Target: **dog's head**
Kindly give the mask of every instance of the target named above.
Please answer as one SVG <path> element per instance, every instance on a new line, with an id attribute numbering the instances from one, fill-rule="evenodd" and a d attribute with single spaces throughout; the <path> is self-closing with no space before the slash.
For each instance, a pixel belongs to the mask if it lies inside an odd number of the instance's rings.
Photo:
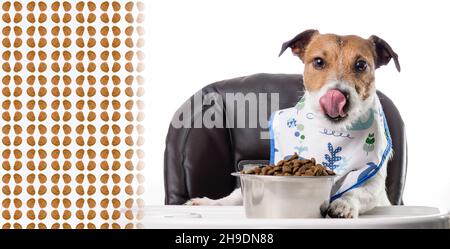
<path id="1" fill-rule="evenodd" d="M 333 34 L 321 34 L 316 30 L 306 30 L 283 44 L 280 55 L 288 48 L 292 49 L 293 54 L 299 57 L 304 62 L 304 72 L 303 76 L 308 104 L 318 113 L 323 113 L 322 117 L 336 125 L 348 126 L 367 112 L 373 102 L 376 93 L 375 84 L 375 69 L 387 64 L 393 59 L 397 69 L 400 73 L 400 66 L 397 55 L 386 41 L 376 36 L 372 36 L 367 39 L 352 35 L 346 36 L 341 36 Z"/>

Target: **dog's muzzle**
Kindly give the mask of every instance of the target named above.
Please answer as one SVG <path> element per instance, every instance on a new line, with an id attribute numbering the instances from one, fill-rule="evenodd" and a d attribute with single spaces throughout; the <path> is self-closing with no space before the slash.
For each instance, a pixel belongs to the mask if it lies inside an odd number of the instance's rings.
<path id="1" fill-rule="evenodd" d="M 349 103 L 349 93 L 336 89 L 331 89 L 326 92 L 323 96 L 321 96 L 319 100 L 322 111 L 332 120 L 339 120 L 347 116 Z"/>

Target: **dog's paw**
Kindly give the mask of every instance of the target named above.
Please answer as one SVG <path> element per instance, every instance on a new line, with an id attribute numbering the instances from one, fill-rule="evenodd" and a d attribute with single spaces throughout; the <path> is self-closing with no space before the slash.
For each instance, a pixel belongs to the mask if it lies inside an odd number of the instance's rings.
<path id="1" fill-rule="evenodd" d="M 215 201 L 209 198 L 205 197 L 201 198 L 194 198 L 187 201 L 184 205 L 195 206 L 205 206 L 216 205 Z"/>
<path id="2" fill-rule="evenodd" d="M 357 218 L 359 213 L 359 210 L 357 206 L 350 200 L 343 198 L 338 198 L 330 204 L 330 205 L 327 212 L 328 216 L 332 218 Z"/>

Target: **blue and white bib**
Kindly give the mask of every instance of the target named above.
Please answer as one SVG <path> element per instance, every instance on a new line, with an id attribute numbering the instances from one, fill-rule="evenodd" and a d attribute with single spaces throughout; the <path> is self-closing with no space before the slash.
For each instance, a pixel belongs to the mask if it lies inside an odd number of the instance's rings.
<path id="1" fill-rule="evenodd" d="M 373 98 L 375 102 L 364 120 L 359 120 L 352 124 L 351 128 L 331 129 L 327 123 L 320 119 L 315 117 L 314 113 L 309 106 L 305 104 L 305 96 L 294 107 L 277 111 L 273 113 L 270 120 L 271 156 L 271 163 L 274 164 L 283 159 L 287 158 L 296 153 L 303 158 L 315 158 L 317 162 L 334 171 L 337 175 L 332 191 L 331 201 L 339 197 L 346 192 L 360 185 L 379 171 L 392 150 L 392 144 L 390 135 L 383 110 L 378 97 Z"/>

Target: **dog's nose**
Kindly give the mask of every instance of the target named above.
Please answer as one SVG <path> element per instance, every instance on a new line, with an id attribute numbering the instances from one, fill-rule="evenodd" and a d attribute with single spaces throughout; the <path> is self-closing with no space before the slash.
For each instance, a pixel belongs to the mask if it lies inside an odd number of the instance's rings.
<path id="1" fill-rule="evenodd" d="M 347 100 L 344 94 L 340 91 L 336 89 L 332 89 L 328 91 L 319 99 L 319 100 L 322 111 L 330 117 L 333 118 L 337 118 L 338 116 L 343 117 L 345 117 L 347 113 L 344 109 L 345 106 L 347 102 Z"/>

